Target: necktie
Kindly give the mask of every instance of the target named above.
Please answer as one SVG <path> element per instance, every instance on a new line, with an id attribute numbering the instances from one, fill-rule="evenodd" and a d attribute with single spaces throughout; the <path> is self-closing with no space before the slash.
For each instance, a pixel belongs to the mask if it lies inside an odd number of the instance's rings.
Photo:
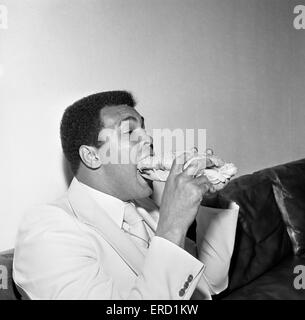
<path id="1" fill-rule="evenodd" d="M 126 204 L 124 213 L 124 217 L 123 228 L 125 232 L 129 233 L 132 239 L 140 249 L 145 249 L 149 248 L 150 238 L 147 231 L 145 227 L 144 221 L 140 214 L 137 211 L 134 204 L 130 202 Z"/>

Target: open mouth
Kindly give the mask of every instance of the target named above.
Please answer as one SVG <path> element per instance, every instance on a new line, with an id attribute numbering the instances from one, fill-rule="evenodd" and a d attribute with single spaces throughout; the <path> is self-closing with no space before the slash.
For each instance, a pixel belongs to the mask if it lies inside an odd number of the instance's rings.
<path id="1" fill-rule="evenodd" d="M 146 180 L 157 181 L 166 181 L 169 173 L 169 170 L 166 169 L 162 160 L 162 158 L 156 156 L 148 155 L 140 160 L 138 163 L 137 168 L 138 173 Z"/>
<path id="2" fill-rule="evenodd" d="M 150 187 L 152 190 L 153 186 L 152 184 L 152 180 L 149 175 L 149 174 L 146 173 L 137 169 L 137 177 L 139 182 L 143 185 Z"/>
<path id="3" fill-rule="evenodd" d="M 150 176 L 151 174 L 154 170 L 150 168 L 143 168 L 139 169 L 138 167 L 137 171 L 140 176 L 146 180 L 152 180 Z"/>
<path id="4" fill-rule="evenodd" d="M 150 174 L 152 171 L 154 167 L 153 160 L 154 162 L 154 159 L 153 154 L 148 154 L 139 160 L 137 166 L 137 172 L 144 178 L 148 179 L 150 178 Z"/>
<path id="5" fill-rule="evenodd" d="M 167 170 L 158 170 L 154 168 L 147 168 L 139 170 L 138 169 L 139 175 L 140 175 L 146 180 L 155 181 L 159 181 L 164 182 L 167 180 L 169 173 L 169 171 Z"/>

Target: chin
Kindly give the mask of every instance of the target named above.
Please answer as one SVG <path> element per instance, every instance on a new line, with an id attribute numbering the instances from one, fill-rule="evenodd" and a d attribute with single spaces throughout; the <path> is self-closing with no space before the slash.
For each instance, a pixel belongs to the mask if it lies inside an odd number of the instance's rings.
<path id="1" fill-rule="evenodd" d="M 121 188 L 123 185 L 124 189 L 121 193 L 125 194 L 124 198 L 125 200 L 140 199 L 146 198 L 150 196 L 153 192 L 153 185 L 151 180 L 148 180 L 141 176 L 139 172 L 135 166 L 134 170 L 130 176 L 130 172 L 128 172 L 128 174 L 124 175 L 124 179 L 121 179 Z"/>
<path id="2" fill-rule="evenodd" d="M 137 187 L 135 188 L 136 194 L 133 198 L 136 199 L 140 199 L 148 197 L 152 194 L 153 190 L 153 186 L 151 181 L 144 179 L 137 171 Z"/>
<path id="3" fill-rule="evenodd" d="M 138 192 L 137 192 L 133 198 L 133 199 L 137 200 L 147 198 L 152 194 L 152 190 L 150 189 L 148 190 L 142 190 Z"/>

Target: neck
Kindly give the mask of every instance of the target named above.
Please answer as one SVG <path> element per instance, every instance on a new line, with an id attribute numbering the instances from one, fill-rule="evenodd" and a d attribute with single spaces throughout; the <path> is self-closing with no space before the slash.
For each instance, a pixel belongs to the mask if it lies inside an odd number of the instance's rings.
<path id="1" fill-rule="evenodd" d="M 87 170 L 89 169 L 83 169 L 81 167 L 76 175 L 77 180 L 82 183 L 92 188 L 120 199 L 122 200 L 120 196 L 116 190 L 115 191 L 115 187 L 113 184 L 113 179 L 110 179 L 105 173 L 101 172 L 92 172 Z"/>

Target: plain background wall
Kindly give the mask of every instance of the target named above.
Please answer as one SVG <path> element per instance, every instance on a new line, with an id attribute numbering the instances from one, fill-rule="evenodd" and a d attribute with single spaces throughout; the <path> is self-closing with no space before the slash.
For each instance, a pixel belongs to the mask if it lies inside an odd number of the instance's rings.
<path id="1" fill-rule="evenodd" d="M 1 149 L 0 168 L 1 172 L 0 189 L 1 202 L 0 213 L 0 250 L 12 247 L 20 218 L 26 209 L 35 204 L 47 202 L 57 197 L 67 189 L 59 136 L 59 122 L 65 107 L 85 95 L 99 91 L 114 89 L 126 89 L 133 92 L 138 102 L 138 110 L 145 116 L 147 128 L 207 128 L 207 144 L 213 147 L 216 153 L 238 165 L 241 174 L 304 157 L 305 41 L 305 30 L 294 30 L 293 25 L 293 7 L 303 1 L 270 0 L 45 0 L 0 0 L 8 9 L 8 30 L 0 30 L 0 63 L 3 67 L 0 82 L 0 143 Z"/>

